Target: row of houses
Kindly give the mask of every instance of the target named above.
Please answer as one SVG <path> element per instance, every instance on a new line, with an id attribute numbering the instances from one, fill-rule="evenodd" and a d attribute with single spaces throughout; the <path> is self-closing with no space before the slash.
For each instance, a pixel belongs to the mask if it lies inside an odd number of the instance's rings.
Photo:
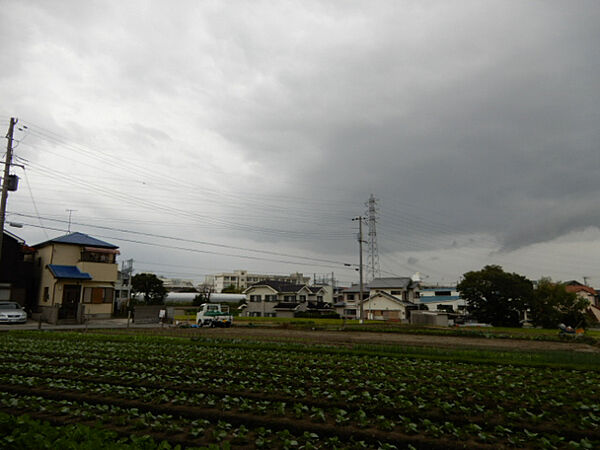
<path id="1" fill-rule="evenodd" d="M 267 280 L 256 283 L 245 290 L 246 300 L 243 315 L 250 317 L 282 317 L 315 316 L 333 316 L 348 319 L 357 319 L 362 305 L 363 317 L 370 320 L 391 320 L 408 322 L 412 311 L 434 311 L 444 313 L 460 313 L 465 311 L 465 303 L 453 287 L 438 288 L 422 288 L 419 281 L 408 277 L 395 277 L 391 278 L 378 278 L 363 286 L 362 297 L 358 285 L 334 291 L 330 285 L 310 286 L 306 284 L 287 283 L 273 280 Z"/>
<path id="2" fill-rule="evenodd" d="M 115 306 L 129 297 L 128 284 L 120 275 L 116 259 L 119 254 L 117 246 L 82 233 L 76 232 L 40 243 L 31 247 L 12 233 L 5 231 L 2 257 L 0 261 L 0 299 L 16 300 L 43 320 L 54 323 L 60 320 L 80 321 L 84 318 L 108 318 L 116 312 Z M 377 278 L 364 285 L 362 295 L 357 285 L 342 289 L 335 289 L 330 285 L 308 285 L 309 278 L 293 273 L 289 278 L 258 280 L 244 289 L 246 299 L 242 314 L 251 317 L 339 317 L 349 319 L 358 318 L 362 306 L 363 318 L 371 320 L 390 320 L 408 322 L 411 315 L 432 313 L 441 314 L 461 314 L 466 312 L 466 305 L 454 286 L 425 286 L 417 278 L 403 277 Z M 597 291 L 573 280 L 567 284 L 567 289 L 587 299 L 600 320 L 600 304 Z M 250 279 L 259 277 L 245 277 L 245 284 Z"/>

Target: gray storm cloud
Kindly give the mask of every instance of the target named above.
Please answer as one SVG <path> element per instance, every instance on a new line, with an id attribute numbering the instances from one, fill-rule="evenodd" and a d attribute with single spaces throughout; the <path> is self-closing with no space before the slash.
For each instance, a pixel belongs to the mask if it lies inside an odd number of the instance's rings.
<path id="1" fill-rule="evenodd" d="M 552 240 L 598 223 L 599 120 L 600 5 L 595 1 L 534 3 L 514 1 L 426 2 L 327 3 L 317 2 L 239 3 L 234 6 L 182 2 L 175 8 L 141 2 L 60 3 L 7 1 L 0 28 L 0 47 L 12 66 L 0 74 L 0 97 L 7 100 L 2 113 L 16 112 L 59 133 L 94 146 L 144 169 L 143 163 L 163 164 L 179 190 L 152 194 L 158 203 L 201 213 L 202 233 L 214 224 L 221 237 L 288 246 L 329 254 L 352 254 L 355 250 L 353 217 L 364 212 L 364 203 L 372 191 L 381 201 L 380 236 L 387 252 L 459 248 L 473 235 L 486 235 L 505 252 Z M 145 196 L 154 178 L 146 173 L 133 177 L 136 186 L 122 188 L 133 196 Z M 40 151 L 27 154 L 34 162 L 44 157 Z"/>

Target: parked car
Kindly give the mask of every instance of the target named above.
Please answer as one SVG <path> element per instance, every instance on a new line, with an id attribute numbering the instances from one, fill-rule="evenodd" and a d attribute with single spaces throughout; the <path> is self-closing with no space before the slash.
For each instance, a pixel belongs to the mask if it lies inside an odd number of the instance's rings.
<path id="1" fill-rule="evenodd" d="M 0 301 L 0 323 L 27 323 L 27 314 L 24 310 L 18 303 L 10 301 Z"/>

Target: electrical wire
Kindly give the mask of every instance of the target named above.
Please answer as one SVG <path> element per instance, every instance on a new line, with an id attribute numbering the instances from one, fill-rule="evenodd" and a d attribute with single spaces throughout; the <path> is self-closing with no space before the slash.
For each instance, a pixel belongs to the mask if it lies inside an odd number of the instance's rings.
<path id="1" fill-rule="evenodd" d="M 307 266 L 316 267 L 325 267 L 330 268 L 333 266 L 317 263 L 310 263 L 303 261 L 285 260 L 261 257 L 249 255 L 242 255 L 203 250 L 186 247 L 181 247 L 137 240 L 120 237 L 112 235 L 108 236 L 104 235 L 97 235 L 95 236 L 118 241 L 140 244 L 170 249 L 186 251 L 196 253 L 233 257 L 238 258 L 254 260 L 274 262 Z M 44 228 L 55 231 L 68 232 L 68 230 L 52 227 L 45 226 Z M 31 226 L 37 228 L 41 228 L 41 226 L 29 223 L 23 223 L 23 225 Z M 348 270 L 348 266 L 343 263 L 338 267 Z"/>

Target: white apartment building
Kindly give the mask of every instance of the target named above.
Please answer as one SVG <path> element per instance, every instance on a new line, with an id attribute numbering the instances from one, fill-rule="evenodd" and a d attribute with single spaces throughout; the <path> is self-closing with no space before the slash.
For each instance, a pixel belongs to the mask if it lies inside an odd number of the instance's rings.
<path id="1" fill-rule="evenodd" d="M 205 276 L 205 284 L 210 285 L 216 293 L 221 293 L 223 289 L 232 285 L 237 289 L 244 290 L 251 285 L 261 281 L 268 280 L 305 285 L 309 283 L 311 277 L 305 276 L 301 273 L 293 273 L 289 275 L 257 274 L 249 273 L 245 270 L 234 270 L 234 272 Z"/>

